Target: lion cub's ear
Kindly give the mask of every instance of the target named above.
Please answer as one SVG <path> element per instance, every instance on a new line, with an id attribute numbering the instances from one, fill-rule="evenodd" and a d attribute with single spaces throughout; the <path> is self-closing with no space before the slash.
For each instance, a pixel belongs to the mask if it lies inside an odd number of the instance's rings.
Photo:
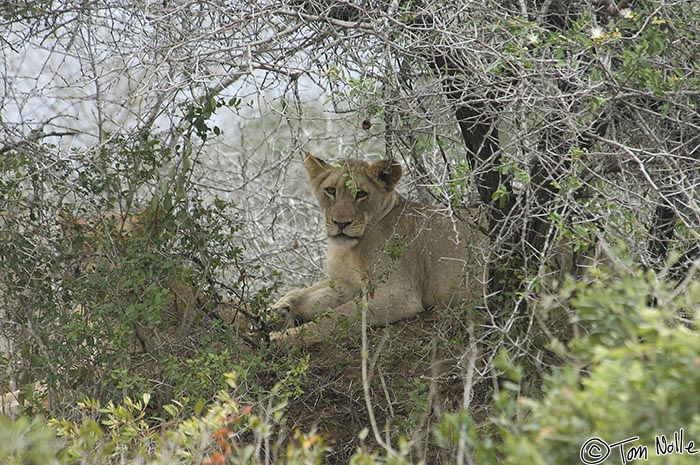
<path id="1" fill-rule="evenodd" d="M 368 174 L 371 178 L 377 180 L 385 188 L 387 192 L 391 192 L 402 176 L 402 169 L 400 164 L 389 160 L 381 160 L 370 165 L 367 170 Z"/>
<path id="2" fill-rule="evenodd" d="M 332 166 L 324 161 L 313 156 L 307 153 L 304 162 L 306 169 L 310 179 L 313 180 L 319 176 L 327 171 L 332 169 Z"/>

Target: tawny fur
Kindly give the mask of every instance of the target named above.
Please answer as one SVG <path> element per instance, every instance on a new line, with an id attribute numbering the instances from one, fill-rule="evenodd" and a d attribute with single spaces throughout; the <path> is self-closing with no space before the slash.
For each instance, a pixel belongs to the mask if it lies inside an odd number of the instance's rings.
<path id="1" fill-rule="evenodd" d="M 324 218 L 328 236 L 328 278 L 310 287 L 289 292 L 273 305 L 273 309 L 285 314 L 289 321 L 305 324 L 272 335 L 272 339 L 293 339 L 307 346 L 323 341 L 331 334 L 339 321 L 352 332 L 358 329 L 363 305 L 367 310 L 368 325 L 379 326 L 414 317 L 427 308 L 479 298 L 483 291 L 484 274 L 483 258 L 485 239 L 476 226 L 468 225 L 447 215 L 444 209 L 408 201 L 393 190 L 402 173 L 400 165 L 384 160 L 371 164 L 358 160 L 347 160 L 340 166 L 332 166 L 310 155 L 305 161 L 310 182 Z"/>

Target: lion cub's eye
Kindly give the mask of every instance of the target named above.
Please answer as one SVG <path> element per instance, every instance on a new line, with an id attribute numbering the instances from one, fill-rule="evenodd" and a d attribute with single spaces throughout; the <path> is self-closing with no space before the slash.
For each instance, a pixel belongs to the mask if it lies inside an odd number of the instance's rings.
<path id="1" fill-rule="evenodd" d="M 333 187 L 326 187 L 325 190 L 325 192 L 328 196 L 333 197 L 334 197 L 336 193 L 336 189 Z"/>
<path id="2" fill-rule="evenodd" d="M 355 194 L 355 198 L 356 200 L 360 200 L 366 198 L 368 195 L 368 193 L 364 191 L 360 190 L 358 190 Z"/>

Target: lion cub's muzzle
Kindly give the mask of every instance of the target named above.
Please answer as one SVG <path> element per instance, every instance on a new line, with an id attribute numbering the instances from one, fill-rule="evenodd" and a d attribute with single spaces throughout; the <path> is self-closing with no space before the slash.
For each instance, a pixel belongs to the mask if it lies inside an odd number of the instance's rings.
<path id="1" fill-rule="evenodd" d="M 338 230 L 342 233 L 342 232 L 345 228 L 353 223 L 352 220 L 344 221 L 339 221 L 334 219 L 332 222 Z"/>
<path id="2" fill-rule="evenodd" d="M 351 220 L 342 220 L 333 219 L 327 224 L 328 236 L 331 238 L 339 240 L 348 240 L 355 241 L 361 238 L 364 232 L 364 227 L 359 222 Z"/>

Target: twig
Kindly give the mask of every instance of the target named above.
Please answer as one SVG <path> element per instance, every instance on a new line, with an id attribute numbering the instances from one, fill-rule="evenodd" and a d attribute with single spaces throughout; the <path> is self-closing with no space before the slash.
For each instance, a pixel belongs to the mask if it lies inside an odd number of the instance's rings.
<path id="1" fill-rule="evenodd" d="M 14 150 L 18 148 L 23 145 L 29 144 L 45 138 L 52 137 L 74 136 L 77 134 L 74 132 L 65 131 L 67 132 L 56 132 L 44 133 L 38 132 L 30 135 L 25 139 L 17 142 L 4 145 L 0 149 L 0 154 L 3 154 L 9 151 Z"/>

